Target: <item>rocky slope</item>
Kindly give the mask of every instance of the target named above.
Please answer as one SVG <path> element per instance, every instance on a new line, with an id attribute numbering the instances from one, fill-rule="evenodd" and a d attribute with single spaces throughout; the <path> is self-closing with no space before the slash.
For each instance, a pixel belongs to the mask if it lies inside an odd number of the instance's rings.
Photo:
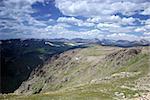
<path id="1" fill-rule="evenodd" d="M 15 92 L 15 94 L 39 94 L 37 95 L 32 95 L 28 97 L 19 97 L 26 99 L 44 98 L 57 100 L 62 98 L 68 100 L 72 99 L 76 100 L 77 98 L 83 100 L 99 99 L 106 100 L 132 98 L 140 96 L 141 93 L 145 92 L 150 91 L 150 74 L 149 47 L 140 47 L 128 48 L 108 47 L 96 45 L 92 45 L 87 48 L 76 49 L 68 51 L 52 57 L 48 63 L 41 68 L 36 68 L 30 75 L 29 79 L 23 82 L 19 88 Z"/>
<path id="2" fill-rule="evenodd" d="M 39 40 L 31 39 L 25 40 L 17 39 L 13 39 L 11 40 L 4 40 L 0 41 L 0 63 L 1 67 L 0 80 L 0 93 L 11 93 L 15 91 L 21 84 L 23 81 L 27 80 L 30 74 L 36 67 L 40 66 L 42 67 L 47 60 L 48 59 L 52 56 L 56 54 L 58 54 L 73 48 L 77 48 L 77 47 L 69 45 L 65 43 L 61 42 L 52 42 L 44 40 Z"/>

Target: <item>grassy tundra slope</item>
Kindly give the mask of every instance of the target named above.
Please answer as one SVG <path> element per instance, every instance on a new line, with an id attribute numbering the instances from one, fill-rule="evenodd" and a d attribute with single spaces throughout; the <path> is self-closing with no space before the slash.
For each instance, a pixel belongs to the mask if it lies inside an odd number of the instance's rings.
<path id="1" fill-rule="evenodd" d="M 20 99 L 27 100 L 85 100 L 113 100 L 120 99 L 118 100 L 136 98 L 142 95 L 142 93 L 149 92 L 150 90 L 150 74 L 149 47 L 124 48 L 112 47 L 102 46 L 96 45 L 92 45 L 87 48 L 76 49 L 65 52 L 51 58 L 50 62 L 39 69 L 38 68 L 31 73 L 29 78 L 27 81 L 23 82 L 21 86 L 16 90 L 14 94 L 6 95 L 1 96 L 1 98 L 6 98 L 12 100 Z"/>

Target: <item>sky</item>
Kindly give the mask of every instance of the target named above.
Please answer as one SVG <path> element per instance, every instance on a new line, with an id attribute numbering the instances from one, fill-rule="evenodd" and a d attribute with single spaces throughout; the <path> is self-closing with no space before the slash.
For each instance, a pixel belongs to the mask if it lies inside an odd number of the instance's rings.
<path id="1" fill-rule="evenodd" d="M 103 39 L 126 40 L 130 40 L 130 41 L 143 39 L 150 40 L 150 0 L 0 0 L 0 39 L 4 39 L 23 38 L 23 39 L 30 38 L 37 38 L 41 39 L 46 38 L 46 39 L 51 38 L 66 38 L 70 39 L 75 38 L 82 38 L 89 39 L 94 38 Z"/>

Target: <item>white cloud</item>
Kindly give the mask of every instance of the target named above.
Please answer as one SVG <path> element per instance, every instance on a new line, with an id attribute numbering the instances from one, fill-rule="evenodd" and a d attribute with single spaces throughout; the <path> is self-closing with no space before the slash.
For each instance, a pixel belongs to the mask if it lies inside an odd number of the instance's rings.
<path id="1" fill-rule="evenodd" d="M 7 0 L 3 2 L 8 3 L 27 3 L 32 4 L 38 1 L 39 2 L 44 2 L 44 0 Z"/>
<path id="2" fill-rule="evenodd" d="M 136 19 L 131 17 L 127 18 L 123 18 L 121 24 L 126 25 L 133 25 L 133 23 L 134 23 Z"/>
<path id="3" fill-rule="evenodd" d="M 89 18 L 88 17 L 87 22 L 100 23 L 108 23 L 113 24 L 111 23 L 115 24 L 113 23 L 120 25 L 134 25 L 134 22 L 138 19 L 131 17 L 128 18 L 124 17 L 122 18 L 118 16 L 112 15 L 110 16 L 104 16 Z"/>
<path id="4" fill-rule="evenodd" d="M 150 19 L 146 19 L 148 20 L 145 20 L 145 24 L 148 25 L 150 25 Z"/>
<path id="5" fill-rule="evenodd" d="M 62 17 L 58 18 L 57 22 L 60 23 L 66 23 L 79 26 L 83 26 L 90 27 L 95 25 L 92 23 L 82 21 L 84 20 L 77 19 L 73 17 L 68 17 L 70 18 L 65 17 Z"/>
<path id="6" fill-rule="evenodd" d="M 32 38 L 37 38 L 43 33 L 45 33 L 43 29 L 43 28 L 47 26 L 46 22 L 47 23 L 51 21 L 49 20 L 48 22 L 40 21 L 39 21 L 33 18 L 30 14 L 31 13 L 35 12 L 34 11 L 31 6 L 31 5 L 37 1 L 41 1 L 42 2 L 44 0 L 7 0 L 0 2 L 3 3 L 4 6 L 1 6 L 0 9 L 1 9 L 0 16 L 0 25 L 4 26 L 1 28 L 0 26 L 0 38 L 11 38 L 15 37 L 16 38 L 27 38 L 25 37 Z M 43 34 L 42 36 L 44 36 Z"/>
<path id="7" fill-rule="evenodd" d="M 120 29 L 120 26 L 115 24 L 101 23 L 100 22 L 97 26 L 97 28 L 103 31 L 107 31 L 108 33 L 116 31 L 114 32 L 118 31 L 117 32 L 119 31 L 116 29 Z"/>
<path id="8" fill-rule="evenodd" d="M 89 22 L 97 23 L 104 22 L 109 22 L 113 23 L 116 22 L 121 21 L 121 18 L 118 16 L 113 15 L 111 16 L 102 16 L 89 18 L 86 20 Z"/>
<path id="9" fill-rule="evenodd" d="M 150 30 L 150 19 L 148 19 L 142 22 L 145 22 L 143 23 L 144 25 L 137 27 L 136 27 L 134 31 L 136 32 L 140 32 L 144 34 L 145 36 L 145 34 L 149 34 Z"/>
<path id="10" fill-rule="evenodd" d="M 111 23 L 99 23 L 97 26 L 97 28 L 104 31 L 107 31 L 103 33 L 132 33 L 135 28 L 136 27 L 130 26 L 128 26 L 124 27 L 114 23 L 110 24 Z"/>
<path id="11" fill-rule="evenodd" d="M 104 23 L 100 23 L 96 26 L 99 28 L 106 28 L 104 27 L 109 28 L 119 28 L 121 26 L 114 24 L 110 24 Z"/>
<path id="12" fill-rule="evenodd" d="M 129 40 L 133 41 L 136 40 L 140 40 L 140 38 L 138 36 L 129 34 L 121 33 L 116 33 L 108 35 L 107 34 L 106 38 L 116 40 Z"/>
<path id="13" fill-rule="evenodd" d="M 102 31 L 98 29 L 87 30 L 81 31 L 79 32 L 67 29 L 68 27 L 68 26 L 61 24 L 57 24 L 53 26 L 48 26 L 47 29 L 47 34 L 49 34 L 49 37 L 64 38 L 64 37 L 67 38 L 97 38 L 102 39 L 106 38 L 107 39 L 119 40 L 123 39 L 121 40 L 131 40 L 129 41 L 144 39 L 148 39 L 150 38 L 147 34 L 146 36 L 146 32 L 144 36 L 137 36 L 132 34 L 120 33 L 111 33 L 113 34 L 107 33 L 107 34 Z M 103 24 L 104 26 L 109 27 L 109 25 L 105 24 Z"/>
<path id="14" fill-rule="evenodd" d="M 150 7 L 149 7 L 145 9 L 141 14 L 146 15 L 150 15 Z"/>
<path id="15" fill-rule="evenodd" d="M 56 7 L 58 7 L 61 12 L 65 15 L 72 16 L 83 16 L 88 18 L 86 21 L 90 23 L 94 23 L 96 27 L 94 27 L 104 32 L 105 35 L 110 34 L 107 36 L 111 38 L 130 39 L 139 39 L 139 37 L 141 38 L 142 36 L 137 36 L 136 33 L 143 32 L 148 32 L 149 30 L 149 21 L 146 21 L 144 24 L 144 21 L 137 18 L 133 18 L 132 15 L 137 14 L 135 13 L 140 14 L 142 10 L 144 10 L 143 15 L 145 11 L 145 14 L 149 13 L 148 12 L 148 8 L 150 4 L 150 2 L 146 0 L 123 0 L 125 1 L 119 0 L 77 0 L 56 0 Z M 122 17 L 115 15 L 118 13 L 119 13 L 126 16 L 132 16 L 130 17 Z M 138 26 L 137 22 L 138 22 L 145 25 L 142 26 Z"/>
<path id="16" fill-rule="evenodd" d="M 70 30 L 67 28 L 71 26 L 67 26 L 69 25 L 62 23 L 63 24 L 59 24 L 61 23 L 57 24 L 53 26 L 49 26 L 46 28 L 45 28 L 47 35 L 48 33 L 50 37 L 52 37 L 63 38 L 61 37 L 65 38 L 63 37 L 68 38 L 97 38 L 95 37 L 99 38 L 102 38 L 103 36 L 102 32 L 100 30 L 96 29 L 89 30 L 77 31 Z"/>
<path id="17" fill-rule="evenodd" d="M 84 16 L 89 17 L 107 15 L 111 15 L 117 13 L 121 13 L 125 15 L 132 15 L 136 13 L 138 12 L 136 11 L 140 11 L 143 10 L 147 7 L 149 7 L 150 3 L 145 0 L 134 0 L 136 1 L 130 0 L 124 0 L 126 1 L 118 0 L 81 0 L 83 1 L 79 0 L 56 0 L 56 8 L 57 6 L 64 15 L 75 16 Z"/>
<path id="18" fill-rule="evenodd" d="M 144 32 L 144 35 L 146 35 L 150 36 L 150 32 Z"/>
<path id="19" fill-rule="evenodd" d="M 141 39 L 143 39 L 150 40 L 150 25 L 147 25 L 139 27 L 134 30 L 135 32 L 139 32 L 143 34 L 138 37 Z"/>
<path id="20" fill-rule="evenodd" d="M 33 4 L 37 1 L 39 1 L 45 3 L 46 0 L 6 0 L 4 1 L 3 2 L 4 6 L 0 8 L 0 16 L 3 20 L 0 20 L 0 37 L 4 36 L 7 37 L 12 37 L 10 36 L 18 37 L 31 38 L 29 37 L 40 38 L 52 38 L 50 37 L 57 38 L 61 37 L 70 38 L 98 38 L 103 39 L 101 38 L 119 39 L 134 40 L 143 38 L 148 39 L 149 39 L 150 26 L 150 19 L 146 20 L 142 20 L 135 18 L 134 18 L 130 15 L 132 15 L 136 13 L 146 15 L 150 14 L 149 13 L 149 7 L 150 3 L 146 0 L 91 0 L 56 0 L 56 5 L 64 15 L 70 16 L 72 17 L 59 17 L 56 21 L 52 19 L 49 19 L 49 21 L 41 21 L 37 20 L 30 15 L 30 13 L 32 13 L 36 11 L 30 6 Z M 136 21 L 142 22 L 143 26 L 135 26 L 138 25 Z M 84 19 L 80 19 L 75 16 L 81 16 L 86 18 Z M 116 13 L 120 13 L 124 15 L 125 15 L 125 17 L 117 15 Z M 140 36 L 137 36 L 136 33 L 141 33 L 144 35 Z M 47 15 L 51 17 L 51 14 Z M 54 23 L 51 26 L 50 23 Z"/>
<path id="21" fill-rule="evenodd" d="M 137 28 L 133 31 L 138 32 L 145 32 L 147 30 L 143 27 L 138 27 L 140 28 Z"/>

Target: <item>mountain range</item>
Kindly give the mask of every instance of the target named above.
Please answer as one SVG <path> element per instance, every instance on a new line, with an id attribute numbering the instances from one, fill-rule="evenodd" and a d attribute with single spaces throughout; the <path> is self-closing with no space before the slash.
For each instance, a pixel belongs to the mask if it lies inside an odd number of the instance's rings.
<path id="1" fill-rule="evenodd" d="M 150 41 L 143 39 L 142 39 L 138 41 L 134 41 L 122 40 L 118 40 L 104 39 L 101 40 L 96 38 L 94 39 L 86 39 L 78 38 L 70 39 L 60 38 L 58 39 L 50 39 L 50 41 L 54 41 L 67 42 L 83 43 L 94 43 L 106 46 L 113 46 L 126 47 L 141 46 L 149 46 L 150 45 Z"/>

